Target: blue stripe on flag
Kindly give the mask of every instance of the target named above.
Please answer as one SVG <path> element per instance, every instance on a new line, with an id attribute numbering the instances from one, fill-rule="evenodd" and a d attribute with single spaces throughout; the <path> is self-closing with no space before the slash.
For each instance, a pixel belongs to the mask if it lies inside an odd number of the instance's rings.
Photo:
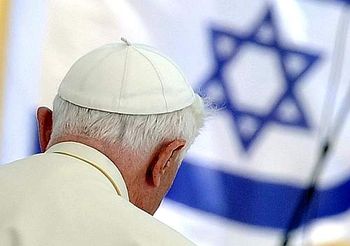
<path id="1" fill-rule="evenodd" d="M 194 165 L 185 160 L 180 170 L 172 188 L 166 197 L 189 206 L 233 220 L 253 225 L 264 226 L 273 228 L 284 229 L 289 221 L 294 207 L 303 189 L 292 185 L 272 183 L 251 179 L 237 175 L 230 174 L 220 171 L 206 168 L 198 165 Z M 310 211 L 308 220 L 313 218 L 334 215 L 346 211 L 350 206 L 350 179 L 341 184 L 328 190 L 318 190 Z"/>

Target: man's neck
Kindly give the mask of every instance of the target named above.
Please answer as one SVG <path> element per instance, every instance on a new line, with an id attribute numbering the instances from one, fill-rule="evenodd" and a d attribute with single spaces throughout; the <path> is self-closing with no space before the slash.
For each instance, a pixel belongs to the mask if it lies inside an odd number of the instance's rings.
<path id="1" fill-rule="evenodd" d="M 122 175 L 127 187 L 130 201 L 136 205 L 139 195 L 140 187 L 142 184 L 144 178 L 143 174 L 147 172 L 146 167 L 146 161 L 144 156 L 137 155 L 134 151 L 128 150 L 122 145 L 117 143 L 113 144 L 109 144 L 103 141 L 83 136 L 69 135 L 65 136 L 62 136 L 51 139 L 46 149 L 56 144 L 63 142 L 76 142 L 84 144 L 93 148 L 97 150 L 102 153 L 110 159 L 118 169 Z"/>

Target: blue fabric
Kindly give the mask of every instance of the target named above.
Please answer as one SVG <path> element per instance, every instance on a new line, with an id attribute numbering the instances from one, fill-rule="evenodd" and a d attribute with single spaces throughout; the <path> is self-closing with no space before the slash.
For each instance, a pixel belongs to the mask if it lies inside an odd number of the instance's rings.
<path id="1" fill-rule="evenodd" d="M 266 182 L 236 175 L 226 173 L 221 171 L 210 169 L 184 161 L 172 188 L 167 195 L 167 198 L 200 210 L 218 215 L 233 220 L 252 225 L 262 226 L 280 229 L 285 229 L 298 200 L 303 191 L 302 188 L 287 184 Z M 304 219 L 304 223 L 314 218 L 334 215 L 346 211 L 350 206 L 350 178 L 344 182 L 330 189 L 317 191 L 307 217 Z"/>

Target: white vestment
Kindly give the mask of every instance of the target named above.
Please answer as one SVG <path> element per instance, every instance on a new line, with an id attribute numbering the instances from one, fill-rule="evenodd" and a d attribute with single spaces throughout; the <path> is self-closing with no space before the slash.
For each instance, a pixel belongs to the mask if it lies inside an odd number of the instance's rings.
<path id="1" fill-rule="evenodd" d="M 121 174 L 114 164 L 102 153 L 88 146 L 73 142 L 65 142 L 53 146 L 44 153 L 32 156 L 0 167 L 0 246 L 105 246 L 128 245 L 193 245 L 190 241 L 129 202 L 127 189 Z"/>

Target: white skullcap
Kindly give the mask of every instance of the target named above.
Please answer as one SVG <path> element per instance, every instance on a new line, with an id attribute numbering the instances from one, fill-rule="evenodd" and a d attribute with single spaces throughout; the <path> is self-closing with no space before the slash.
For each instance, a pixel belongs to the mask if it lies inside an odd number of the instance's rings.
<path id="1" fill-rule="evenodd" d="M 63 80 L 58 91 L 58 95 L 63 99 L 80 106 L 103 111 L 127 114 L 143 115 L 148 114 L 158 114 L 176 111 L 191 105 L 194 101 L 195 95 L 192 89 L 188 84 L 182 73 L 175 63 L 152 48 L 144 45 L 131 44 L 123 38 L 123 42 L 106 45 L 92 51 L 79 59 L 71 68 Z"/>

